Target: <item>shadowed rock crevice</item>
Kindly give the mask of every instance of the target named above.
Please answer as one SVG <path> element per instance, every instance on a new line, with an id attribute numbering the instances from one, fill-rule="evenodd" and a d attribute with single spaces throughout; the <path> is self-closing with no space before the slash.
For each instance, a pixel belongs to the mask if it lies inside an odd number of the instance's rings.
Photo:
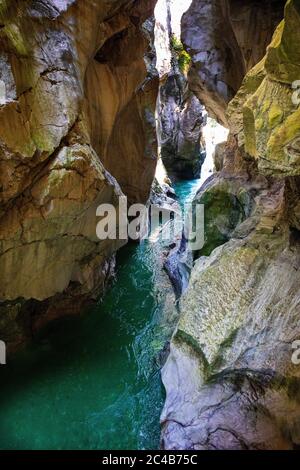
<path id="1" fill-rule="evenodd" d="M 128 28 L 117 33 L 107 40 L 96 54 L 94 59 L 101 64 L 105 64 L 110 63 L 114 64 L 118 62 L 122 56 L 121 51 L 122 44 L 124 40 L 128 34 Z"/>

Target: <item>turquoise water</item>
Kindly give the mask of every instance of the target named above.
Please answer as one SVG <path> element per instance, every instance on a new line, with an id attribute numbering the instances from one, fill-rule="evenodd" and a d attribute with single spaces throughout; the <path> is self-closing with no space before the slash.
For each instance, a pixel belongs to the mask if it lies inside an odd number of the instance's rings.
<path id="1" fill-rule="evenodd" d="M 160 378 L 161 352 L 166 342 L 171 336 L 176 320 L 173 293 L 166 275 L 162 269 L 164 246 L 146 241 L 139 245 L 134 244 L 126 246 L 118 253 L 118 267 L 116 279 L 102 301 L 82 316 L 63 319 L 48 327 L 30 348 L 9 361 L 7 366 L 1 368 L 0 413 L 0 449 L 157 449 L 159 445 L 159 419 L 164 399 L 164 393 Z M 181 201 L 189 198 L 200 182 L 186 182 L 176 185 Z"/>
<path id="2" fill-rule="evenodd" d="M 187 181 L 180 181 L 173 184 L 174 189 L 181 205 L 192 203 L 193 199 L 201 185 L 205 180 L 199 179 Z"/>

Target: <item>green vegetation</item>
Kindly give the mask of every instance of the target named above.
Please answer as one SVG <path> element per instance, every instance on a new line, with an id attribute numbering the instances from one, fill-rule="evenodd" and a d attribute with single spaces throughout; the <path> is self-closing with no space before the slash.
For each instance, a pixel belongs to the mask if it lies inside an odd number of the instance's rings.
<path id="1" fill-rule="evenodd" d="M 191 62 L 191 58 L 190 56 L 184 48 L 182 42 L 175 35 L 171 35 L 171 48 L 174 52 L 177 58 L 178 63 L 180 71 L 185 74 L 188 72 Z"/>

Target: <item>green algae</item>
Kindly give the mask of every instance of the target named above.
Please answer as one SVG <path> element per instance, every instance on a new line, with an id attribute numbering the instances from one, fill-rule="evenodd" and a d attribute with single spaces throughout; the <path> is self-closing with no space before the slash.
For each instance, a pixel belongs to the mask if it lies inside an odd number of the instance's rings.
<path id="1" fill-rule="evenodd" d="M 4 30 L 12 45 L 16 52 L 21 56 L 26 56 L 28 53 L 28 48 L 24 39 L 24 37 L 18 26 L 14 23 L 8 23 L 10 24 L 6 24 Z"/>

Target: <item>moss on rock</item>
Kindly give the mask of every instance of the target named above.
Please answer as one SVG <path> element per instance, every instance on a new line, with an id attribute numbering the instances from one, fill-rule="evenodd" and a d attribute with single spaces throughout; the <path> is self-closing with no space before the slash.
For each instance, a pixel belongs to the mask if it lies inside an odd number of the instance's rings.
<path id="1" fill-rule="evenodd" d="M 216 181 L 197 196 L 197 203 L 204 204 L 205 222 L 205 243 L 202 249 L 196 256 L 208 256 L 217 247 L 227 242 L 236 227 L 245 217 L 245 213 L 243 205 L 247 198 L 243 192 L 239 194 L 239 187 L 229 181 L 221 181 L 223 182 Z"/>

